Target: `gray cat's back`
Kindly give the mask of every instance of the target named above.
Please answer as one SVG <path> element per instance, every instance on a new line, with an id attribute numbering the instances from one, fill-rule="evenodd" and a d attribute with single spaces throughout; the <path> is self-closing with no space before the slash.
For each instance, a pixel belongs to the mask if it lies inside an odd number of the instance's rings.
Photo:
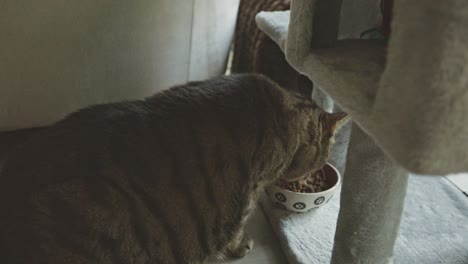
<path id="1" fill-rule="evenodd" d="M 118 200 L 115 193 L 103 179 L 102 170 L 106 168 L 103 162 L 111 142 L 117 137 L 106 130 L 117 132 L 115 124 L 110 124 L 107 116 L 109 112 L 118 114 L 118 109 L 126 108 L 126 105 L 98 106 L 80 111 L 50 127 L 46 128 L 11 152 L 0 173 L 1 185 L 1 202 L 6 214 L 0 221 L 2 230 L 1 250 L 7 251 L 1 256 L 11 257 L 10 263 L 54 263 L 47 256 L 61 256 L 73 263 L 91 263 L 97 259 L 92 256 L 93 247 L 99 248 L 90 242 L 98 237 L 110 239 L 112 236 L 104 234 L 99 235 L 91 230 L 85 230 L 94 226 L 97 230 L 104 221 L 111 222 L 118 219 L 106 219 L 106 214 L 115 209 L 111 207 L 112 199 Z M 65 263 L 64 260 L 56 259 L 57 263 Z M 118 218 L 120 214 L 112 214 Z M 55 251 L 52 255 L 50 251 Z"/>

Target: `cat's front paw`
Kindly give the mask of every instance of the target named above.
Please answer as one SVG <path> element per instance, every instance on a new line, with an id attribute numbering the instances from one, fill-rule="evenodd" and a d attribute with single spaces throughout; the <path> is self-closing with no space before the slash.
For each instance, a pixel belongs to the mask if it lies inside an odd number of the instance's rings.
<path id="1" fill-rule="evenodd" d="M 239 258 L 243 257 L 249 253 L 252 249 L 254 244 L 254 240 L 247 237 L 244 237 L 244 238 L 240 244 L 235 248 L 231 250 L 230 249 L 229 255 L 234 258 Z"/>

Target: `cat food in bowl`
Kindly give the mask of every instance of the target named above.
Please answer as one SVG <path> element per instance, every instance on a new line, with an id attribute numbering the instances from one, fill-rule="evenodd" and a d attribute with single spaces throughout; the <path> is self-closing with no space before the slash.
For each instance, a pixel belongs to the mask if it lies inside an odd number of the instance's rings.
<path id="1" fill-rule="evenodd" d="M 337 190 L 341 180 L 341 175 L 334 166 L 329 163 L 327 163 L 323 168 L 317 171 L 308 173 L 303 179 L 292 182 L 288 182 L 283 180 L 279 180 L 267 189 L 268 195 L 273 203 L 278 207 L 294 212 L 309 212 L 326 204 L 333 196 Z"/>

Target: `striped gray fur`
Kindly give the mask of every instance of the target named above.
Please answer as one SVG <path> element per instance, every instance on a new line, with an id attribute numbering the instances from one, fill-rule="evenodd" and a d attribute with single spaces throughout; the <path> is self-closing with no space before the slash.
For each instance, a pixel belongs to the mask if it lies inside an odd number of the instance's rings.
<path id="1" fill-rule="evenodd" d="M 209 260 L 245 256 L 254 243 L 243 230 L 246 222 L 265 186 L 280 178 L 292 180 L 322 166 L 328 158 L 333 135 L 345 120 L 343 114 L 326 114 L 309 99 L 280 87 L 262 75 L 244 74 L 216 77 L 202 82 L 192 82 L 174 87 L 141 100 L 91 106 L 72 114 L 34 136 L 11 152 L 0 173 L 0 206 L 2 213 L 0 220 L 0 254 L 3 263 L 15 264 L 38 263 L 65 263 L 70 264 L 93 263 L 159 263 L 164 264 L 205 263 Z"/>

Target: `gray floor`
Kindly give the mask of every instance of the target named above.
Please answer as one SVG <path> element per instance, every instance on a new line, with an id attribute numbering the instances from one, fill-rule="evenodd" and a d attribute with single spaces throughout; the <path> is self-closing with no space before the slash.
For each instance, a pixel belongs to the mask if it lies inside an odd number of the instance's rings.
<path id="1" fill-rule="evenodd" d="M 231 264 L 257 264 L 261 263 L 276 264 L 283 264 L 287 263 L 279 245 L 279 243 L 275 235 L 260 206 L 258 206 L 255 213 L 250 220 L 247 227 L 247 231 L 255 241 L 254 247 L 250 253 L 241 259 L 225 262 Z M 0 132 L 0 161 L 7 156 L 9 150 L 26 139 L 38 130 L 21 130 L 23 131 L 11 132 Z"/>

